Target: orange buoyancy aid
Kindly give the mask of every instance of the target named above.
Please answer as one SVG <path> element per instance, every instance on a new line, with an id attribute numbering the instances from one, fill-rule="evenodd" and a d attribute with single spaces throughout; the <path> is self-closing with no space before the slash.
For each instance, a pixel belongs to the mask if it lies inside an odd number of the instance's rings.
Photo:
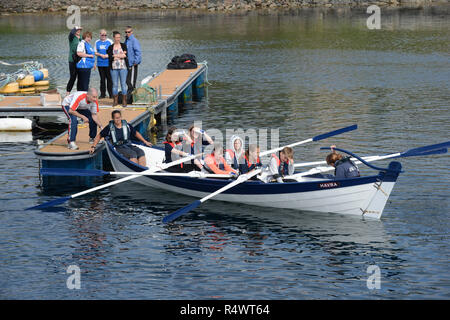
<path id="1" fill-rule="evenodd" d="M 272 154 L 272 157 L 276 159 L 277 163 L 278 169 L 279 174 L 285 176 L 289 174 L 289 166 L 288 162 L 281 162 L 280 158 L 275 154 Z"/>

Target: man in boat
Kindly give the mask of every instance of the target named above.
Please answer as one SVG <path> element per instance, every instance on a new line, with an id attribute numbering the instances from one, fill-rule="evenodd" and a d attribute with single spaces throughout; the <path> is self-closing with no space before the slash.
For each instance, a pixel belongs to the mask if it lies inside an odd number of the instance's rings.
<path id="1" fill-rule="evenodd" d="M 230 166 L 234 169 L 237 170 L 239 169 L 239 165 L 244 163 L 245 162 L 244 157 L 243 140 L 238 136 L 236 135 L 232 135 L 230 139 L 230 148 L 225 151 L 225 159 Z"/>
<path id="2" fill-rule="evenodd" d="M 146 160 L 144 150 L 132 145 L 131 138 L 133 137 L 150 147 L 152 144 L 148 141 L 131 125 L 127 123 L 127 121 L 122 119 L 121 111 L 115 109 L 112 113 L 112 119 L 109 123 L 95 138 L 89 153 L 93 153 L 101 138 L 109 138 L 111 142 L 115 147 L 115 150 L 131 161 L 136 163 L 146 168 Z"/>
<path id="3" fill-rule="evenodd" d="M 239 172 L 230 167 L 223 156 L 223 149 L 222 144 L 218 143 L 214 143 L 214 148 L 213 152 L 205 157 L 204 165 L 203 167 L 207 172 L 215 174 L 231 174 L 237 176 Z"/>
<path id="4" fill-rule="evenodd" d="M 77 118 L 81 118 L 85 123 L 89 123 L 89 143 L 92 143 L 97 134 L 97 125 L 101 130 L 103 128 L 97 114 L 99 112 L 98 101 L 98 91 L 94 88 L 89 88 L 88 91 L 77 91 L 65 97 L 62 104 L 62 108 L 69 121 L 68 134 L 68 149 L 75 150 L 79 149 L 75 142 L 77 133 L 78 123 Z"/>
<path id="5" fill-rule="evenodd" d="M 283 183 L 283 177 L 288 175 L 292 175 L 294 172 L 294 150 L 290 147 L 285 147 L 280 151 L 278 157 L 276 154 L 272 154 L 267 171 L 266 170 L 266 175 L 263 179 L 266 183 L 269 182 L 275 181 L 279 183 Z"/>
<path id="6" fill-rule="evenodd" d="M 344 157 L 333 149 L 337 146 L 333 145 L 330 147 L 333 153 L 327 154 L 326 161 L 328 165 L 335 167 L 335 179 L 342 179 L 356 177 L 360 177 L 360 173 L 359 169 L 355 163 L 351 161 L 350 156 Z"/>

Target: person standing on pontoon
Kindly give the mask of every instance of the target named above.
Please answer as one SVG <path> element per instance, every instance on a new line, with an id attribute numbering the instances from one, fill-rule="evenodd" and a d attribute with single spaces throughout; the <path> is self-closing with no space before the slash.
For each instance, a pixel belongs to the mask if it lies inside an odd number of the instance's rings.
<path id="1" fill-rule="evenodd" d="M 128 70 L 127 78 L 128 94 L 132 92 L 135 89 L 136 85 L 138 69 L 138 65 L 141 63 L 142 55 L 140 43 L 134 35 L 133 30 L 131 26 L 127 26 L 125 30 L 125 43 L 127 47 L 129 63 Z"/>
<path id="2" fill-rule="evenodd" d="M 77 82 L 77 91 L 87 91 L 89 87 L 91 72 L 91 70 L 96 68 L 95 63 L 95 51 L 90 43 L 92 39 L 92 34 L 89 30 L 83 33 L 82 39 L 79 43 L 77 47 L 77 54 L 80 58 L 76 65 L 78 81 Z"/>
<path id="3" fill-rule="evenodd" d="M 118 91 L 119 81 L 120 81 L 122 96 L 122 106 L 125 107 L 127 106 L 127 84 L 126 84 L 128 68 L 129 64 L 127 50 L 127 46 L 123 43 L 121 43 L 121 36 L 119 31 L 113 31 L 113 44 L 108 47 L 107 51 L 109 59 L 109 66 L 112 79 L 113 86 L 112 90 L 113 96 L 113 106 L 118 106 Z"/>
<path id="4" fill-rule="evenodd" d="M 109 98 L 113 99 L 112 88 L 112 82 L 111 73 L 109 67 L 109 58 L 107 52 L 108 47 L 113 44 L 113 41 L 107 37 L 107 31 L 103 28 L 100 32 L 100 39 L 96 40 L 95 45 L 95 54 L 97 57 L 97 65 L 100 78 L 100 95 L 99 99 L 102 99 L 106 97 L 106 92 L 108 90 Z"/>
<path id="5" fill-rule="evenodd" d="M 68 37 L 69 43 L 69 57 L 68 57 L 70 77 L 66 87 L 66 96 L 69 95 L 72 89 L 77 78 L 77 70 L 76 66 L 78 58 L 77 51 L 78 44 L 80 41 L 80 35 L 82 27 L 75 26 L 70 32 Z"/>
<path id="6" fill-rule="evenodd" d="M 152 144 L 148 141 L 131 125 L 127 123 L 127 121 L 122 119 L 121 111 L 115 109 L 112 113 L 112 119 L 109 123 L 102 131 L 98 133 L 94 140 L 90 150 L 90 154 L 94 152 L 97 145 L 102 138 L 109 138 L 111 142 L 115 147 L 116 151 L 131 161 L 140 165 L 141 166 L 146 167 L 146 159 L 144 151 L 139 147 L 132 145 L 131 138 L 133 137 L 151 148 Z"/>
<path id="7" fill-rule="evenodd" d="M 89 143 L 92 143 L 97 133 L 97 126 L 101 129 L 103 128 L 97 114 L 99 112 L 98 99 L 98 90 L 90 87 L 88 91 L 77 91 L 65 97 L 62 103 L 62 108 L 69 121 L 68 134 L 68 149 L 75 150 L 79 149 L 75 142 L 77 133 L 78 123 L 78 118 L 82 118 L 85 123 L 89 123 Z"/>

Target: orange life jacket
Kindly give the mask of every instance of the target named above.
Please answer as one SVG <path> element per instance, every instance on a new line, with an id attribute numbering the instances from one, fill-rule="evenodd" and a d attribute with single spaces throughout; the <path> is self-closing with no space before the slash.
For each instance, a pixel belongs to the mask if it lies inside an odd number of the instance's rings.
<path id="1" fill-rule="evenodd" d="M 284 176 L 289 174 L 288 162 L 281 162 L 280 158 L 275 154 L 271 154 L 273 155 L 271 156 L 275 158 L 277 162 L 278 170 L 279 174 Z"/>
<path id="2" fill-rule="evenodd" d="M 164 141 L 163 144 L 167 144 L 171 146 L 173 150 L 174 147 L 175 149 L 175 145 L 178 145 L 182 143 L 178 142 L 176 144 L 173 142 Z M 169 163 L 173 161 L 171 161 L 167 162 L 168 158 L 167 160 L 168 155 L 166 152 L 166 163 Z M 180 167 L 183 168 L 183 163 L 182 164 L 181 162 Z M 172 160 L 172 158 L 170 155 L 170 160 Z"/>

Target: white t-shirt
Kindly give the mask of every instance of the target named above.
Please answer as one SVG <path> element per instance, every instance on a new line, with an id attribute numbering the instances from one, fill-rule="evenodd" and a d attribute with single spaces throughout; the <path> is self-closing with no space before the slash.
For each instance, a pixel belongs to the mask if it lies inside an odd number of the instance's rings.
<path id="1" fill-rule="evenodd" d="M 91 113 L 95 114 L 100 111 L 99 110 L 98 102 L 94 102 L 88 103 L 86 99 L 87 95 L 87 91 L 79 91 L 71 94 L 65 97 L 62 104 L 64 106 L 68 106 L 73 110 L 81 109 L 79 110 L 87 109 L 91 111 Z"/>

